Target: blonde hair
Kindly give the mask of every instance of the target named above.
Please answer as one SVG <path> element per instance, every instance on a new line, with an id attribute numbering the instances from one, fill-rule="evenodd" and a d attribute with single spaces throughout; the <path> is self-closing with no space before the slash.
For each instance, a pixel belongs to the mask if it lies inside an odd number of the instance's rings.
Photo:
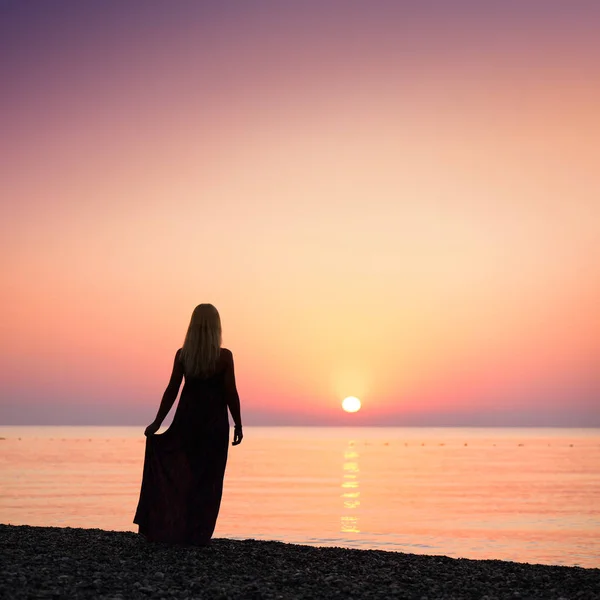
<path id="1" fill-rule="evenodd" d="M 186 376 L 196 376 L 205 377 L 212 374 L 215 370 L 217 361 L 220 355 L 222 336 L 221 321 L 217 309 L 211 304 L 199 304 L 193 311 L 180 355 Z"/>

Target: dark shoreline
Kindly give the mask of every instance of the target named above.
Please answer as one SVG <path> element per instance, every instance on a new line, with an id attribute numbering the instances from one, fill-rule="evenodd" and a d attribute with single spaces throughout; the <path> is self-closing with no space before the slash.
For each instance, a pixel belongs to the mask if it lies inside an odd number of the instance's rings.
<path id="1" fill-rule="evenodd" d="M 109 598 L 126 600 L 140 598 L 216 598 L 248 599 L 271 598 L 331 598 L 466 599 L 600 599 L 600 569 L 526 564 L 493 560 L 454 559 L 442 556 L 426 556 L 383 551 L 317 547 L 265 541 L 214 539 L 209 547 L 199 548 L 151 544 L 135 533 L 84 529 L 0 525 L 0 597 L 8 599 L 35 598 Z"/>

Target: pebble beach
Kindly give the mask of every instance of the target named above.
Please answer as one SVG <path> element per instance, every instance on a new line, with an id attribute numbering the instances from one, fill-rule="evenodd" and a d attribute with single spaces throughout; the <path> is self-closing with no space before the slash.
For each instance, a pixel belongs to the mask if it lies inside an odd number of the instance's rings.
<path id="1" fill-rule="evenodd" d="M 119 599 L 156 598 L 267 599 L 285 598 L 312 599 L 352 598 L 378 599 L 389 598 L 426 600 L 441 599 L 475 599 L 480 600 L 513 599 L 600 599 L 600 569 L 526 564 L 491 560 L 454 559 L 442 556 L 426 556 L 376 550 L 360 550 L 306 546 L 267 541 L 214 539 L 208 547 L 184 547 L 149 543 L 136 533 L 86 529 L 0 525 L 0 597 L 7 599 L 42 598 L 94 598 Z"/>

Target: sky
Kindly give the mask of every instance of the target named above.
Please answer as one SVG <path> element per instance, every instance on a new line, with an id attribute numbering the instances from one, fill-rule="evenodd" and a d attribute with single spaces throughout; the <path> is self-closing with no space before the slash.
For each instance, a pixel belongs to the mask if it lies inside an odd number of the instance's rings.
<path id="1" fill-rule="evenodd" d="M 148 424 L 154 417 L 195 304 L 211 301 L 222 314 L 224 345 L 233 350 L 245 424 L 301 425 L 546 426 L 600 426 L 600 37 L 600 3 L 531 0 L 224 2 L 0 1 L 0 268 L 0 424 Z M 360 413 L 343 414 L 341 400 L 350 394 L 363 400 Z"/>

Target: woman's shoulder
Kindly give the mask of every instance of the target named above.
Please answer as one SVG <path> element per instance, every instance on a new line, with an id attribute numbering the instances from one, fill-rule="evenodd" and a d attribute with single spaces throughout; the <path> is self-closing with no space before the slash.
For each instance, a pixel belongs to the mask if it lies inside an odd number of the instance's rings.
<path id="1" fill-rule="evenodd" d="M 228 362 L 232 360 L 233 358 L 233 354 L 231 350 L 227 348 L 222 347 L 220 350 L 220 358 Z"/>

